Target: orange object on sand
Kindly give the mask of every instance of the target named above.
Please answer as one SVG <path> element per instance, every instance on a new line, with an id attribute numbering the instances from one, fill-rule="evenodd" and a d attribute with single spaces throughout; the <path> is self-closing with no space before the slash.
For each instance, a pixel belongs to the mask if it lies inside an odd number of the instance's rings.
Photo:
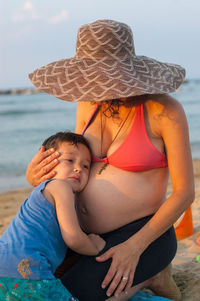
<path id="1" fill-rule="evenodd" d="M 190 236 L 193 234 L 193 227 L 192 214 L 191 205 L 180 217 L 174 224 L 175 231 L 177 239 L 178 240 L 180 240 Z"/>
<path id="2" fill-rule="evenodd" d="M 196 241 L 199 246 L 200 246 L 200 236 Z"/>

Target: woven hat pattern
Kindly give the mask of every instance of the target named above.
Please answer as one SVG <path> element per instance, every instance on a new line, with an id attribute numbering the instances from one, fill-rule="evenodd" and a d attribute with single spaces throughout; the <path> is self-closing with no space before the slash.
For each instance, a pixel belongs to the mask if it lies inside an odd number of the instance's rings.
<path id="1" fill-rule="evenodd" d="M 185 75 L 185 71 L 181 66 L 173 64 L 163 63 L 145 56 L 136 56 L 135 51 L 132 31 L 126 24 L 110 20 L 100 20 L 80 27 L 77 35 L 76 50 L 76 55 L 68 59 L 64 59 L 51 63 L 36 70 L 28 76 L 36 87 L 58 98 L 69 101 L 100 101 L 145 94 L 160 94 L 174 92 L 181 84 L 184 80 Z"/>

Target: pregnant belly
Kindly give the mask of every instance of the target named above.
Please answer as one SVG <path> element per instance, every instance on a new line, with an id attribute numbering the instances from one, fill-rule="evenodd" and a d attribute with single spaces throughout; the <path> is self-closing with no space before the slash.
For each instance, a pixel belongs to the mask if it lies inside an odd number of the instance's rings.
<path id="1" fill-rule="evenodd" d="M 92 169 L 89 181 L 84 191 L 80 193 L 77 199 L 78 216 L 83 229 L 88 232 L 101 233 L 105 233 L 113 230 L 140 218 L 154 213 L 159 207 L 164 200 L 168 177 L 167 172 L 165 168 L 155 169 L 150 171 L 140 172 L 129 172 L 121 170 L 109 165 L 102 173 L 101 175 L 96 175 L 97 167 Z"/>

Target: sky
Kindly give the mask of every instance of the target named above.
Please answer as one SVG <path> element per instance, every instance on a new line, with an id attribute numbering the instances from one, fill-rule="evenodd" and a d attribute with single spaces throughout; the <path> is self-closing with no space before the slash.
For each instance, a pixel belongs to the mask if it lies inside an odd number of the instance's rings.
<path id="1" fill-rule="evenodd" d="M 33 87 L 27 75 L 37 68 L 46 64 L 57 60 L 74 56 L 77 31 L 81 25 L 92 22 L 98 19 L 110 19 L 126 23 L 132 28 L 134 38 L 134 42 L 137 55 L 144 55 L 165 62 L 180 64 L 186 69 L 186 79 L 200 78 L 200 0 L 97 0 L 0 0 L 0 90 L 15 88 L 25 88 Z"/>

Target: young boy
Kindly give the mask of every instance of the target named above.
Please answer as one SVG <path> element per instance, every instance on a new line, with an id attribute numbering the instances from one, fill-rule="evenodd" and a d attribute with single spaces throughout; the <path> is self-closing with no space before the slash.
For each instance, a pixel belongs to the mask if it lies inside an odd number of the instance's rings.
<path id="1" fill-rule="evenodd" d="M 76 300 L 62 284 L 60 280 L 54 277 L 54 273 L 65 257 L 67 246 L 81 254 L 92 255 L 97 255 L 101 249 L 105 246 L 105 242 L 100 236 L 93 234 L 87 235 L 81 230 L 75 210 L 74 193 L 81 191 L 87 183 L 88 179 L 91 161 L 91 151 L 88 143 L 82 135 L 66 132 L 60 132 L 45 140 L 43 144 L 46 149 L 53 148 L 60 152 L 59 163 L 55 168 L 56 172 L 54 179 L 45 181 L 36 187 L 22 205 L 18 213 L 0 238 L 0 300 L 66 300 Z"/>

